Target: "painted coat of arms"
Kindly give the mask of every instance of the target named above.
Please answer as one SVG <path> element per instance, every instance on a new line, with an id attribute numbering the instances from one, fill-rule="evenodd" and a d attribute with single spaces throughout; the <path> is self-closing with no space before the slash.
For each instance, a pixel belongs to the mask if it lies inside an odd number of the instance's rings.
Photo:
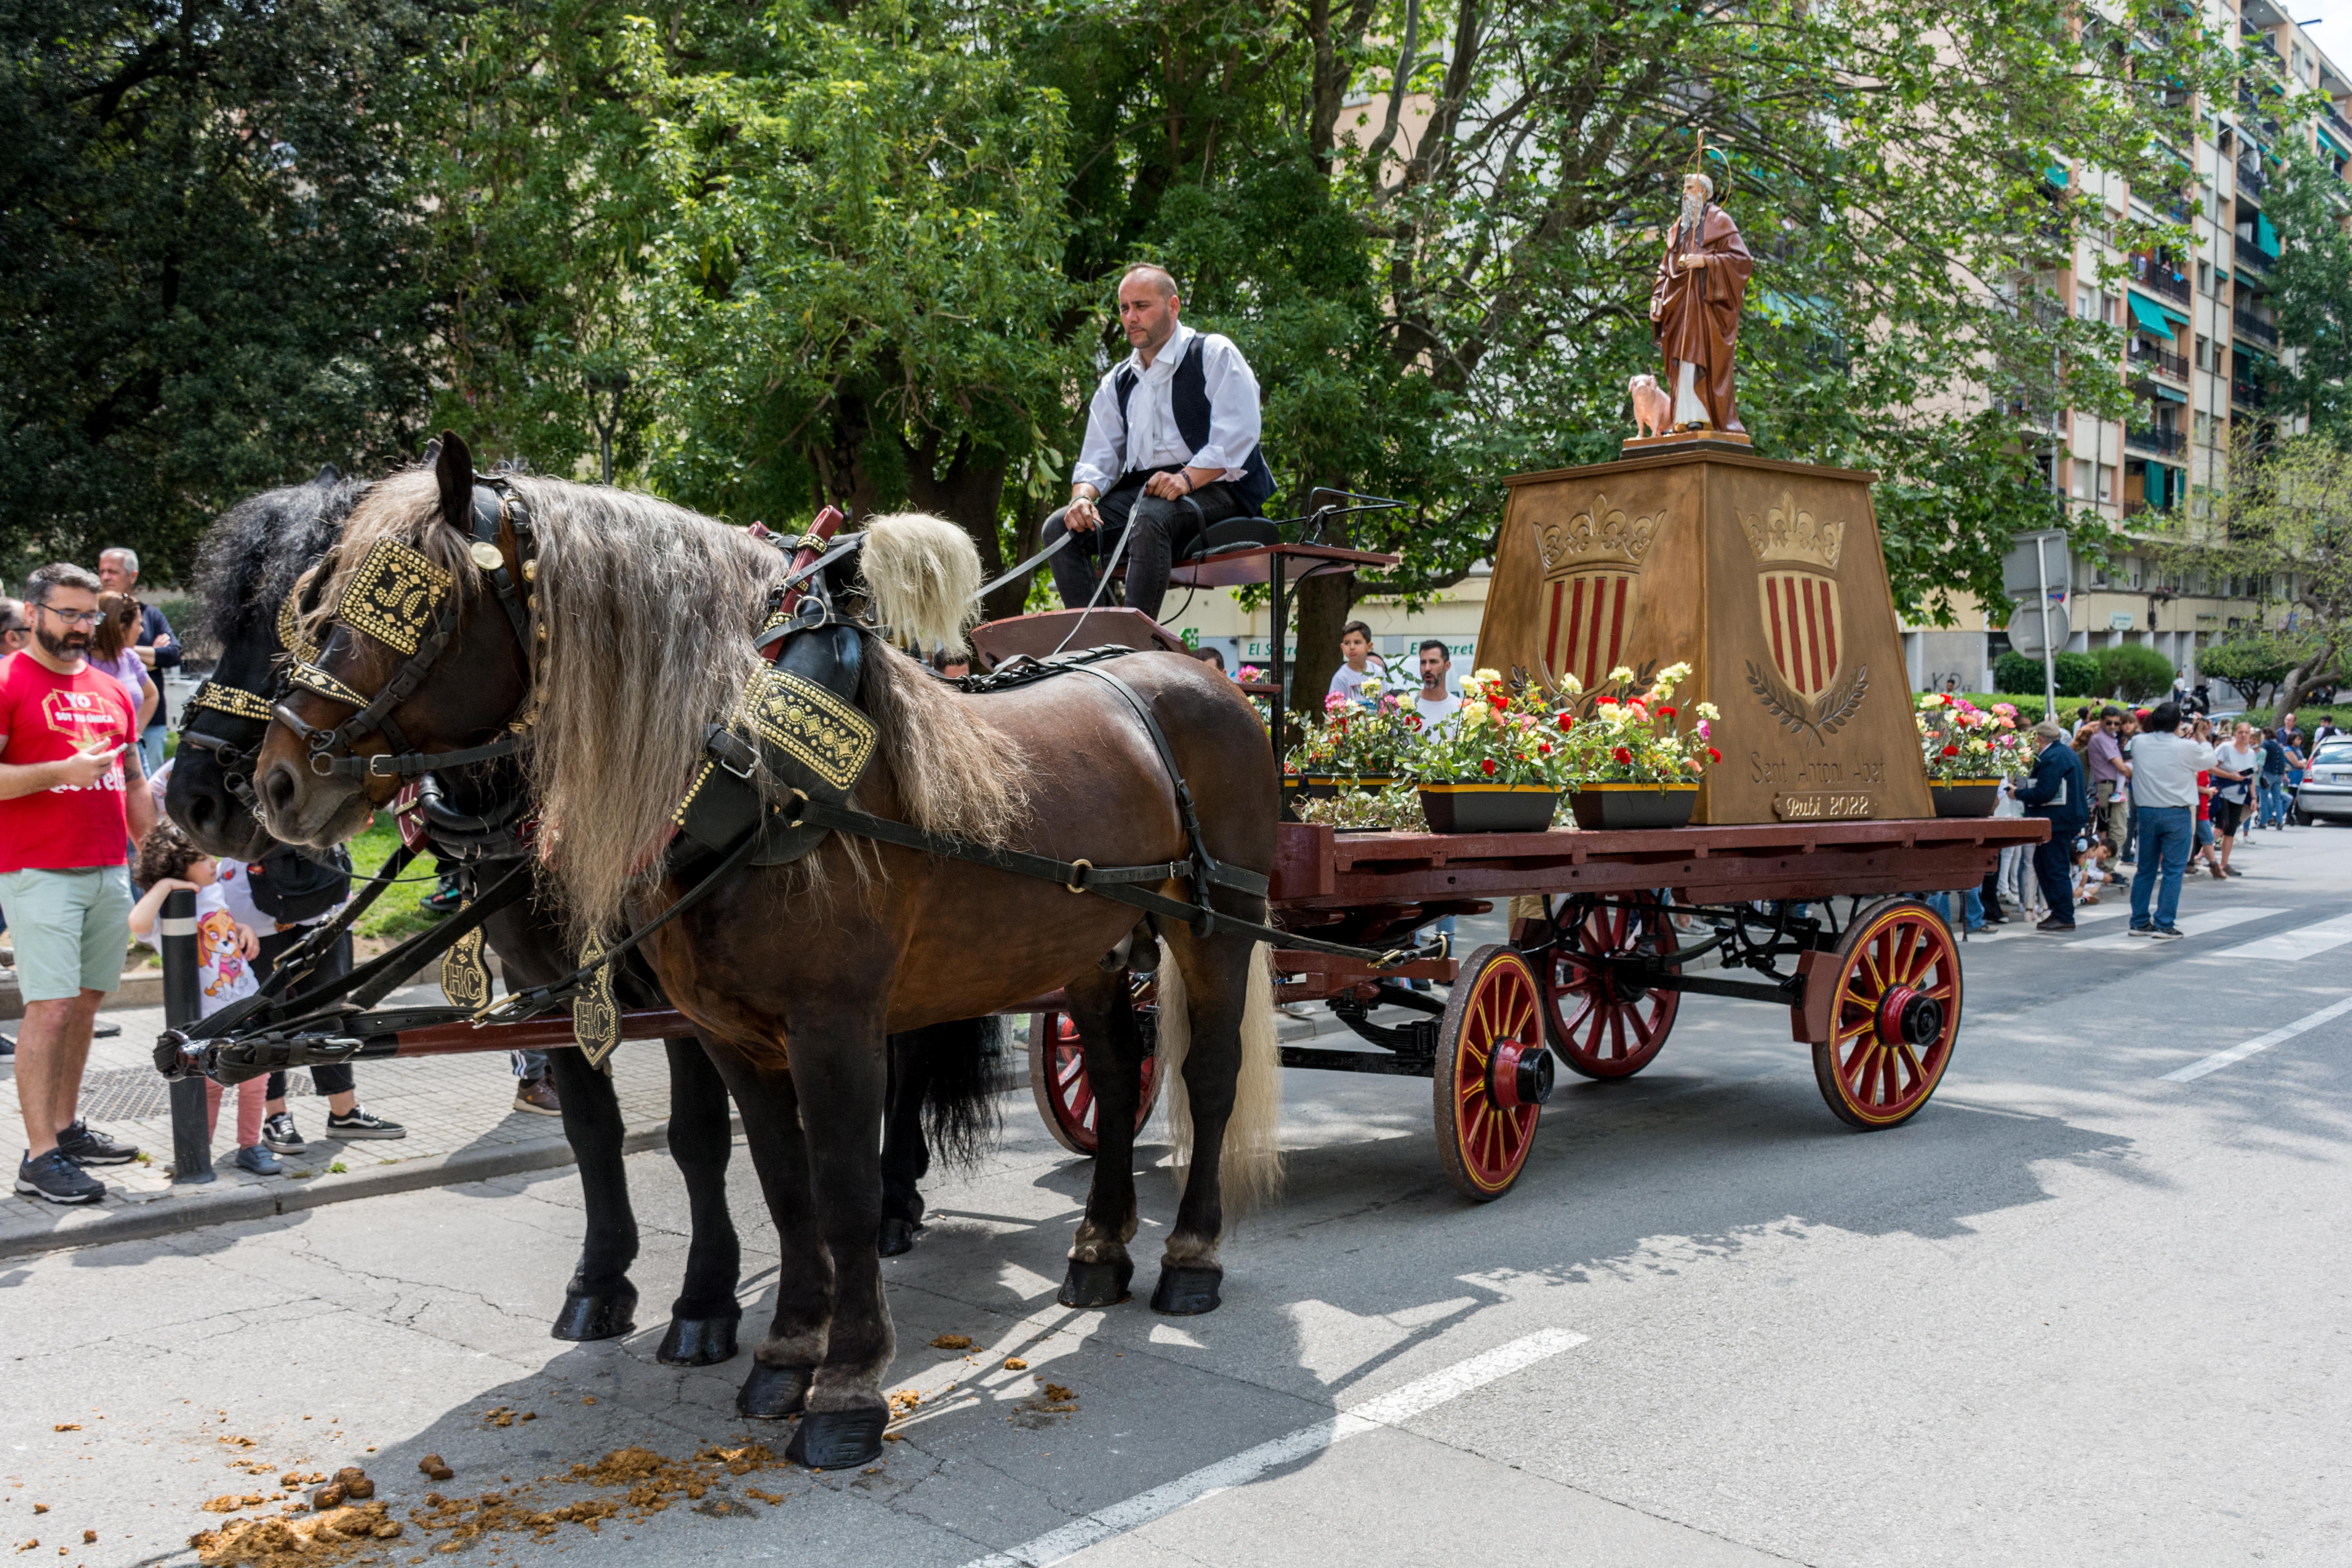
<path id="1" fill-rule="evenodd" d="M 1642 563 L 1664 519 L 1663 515 L 1633 517 L 1597 493 L 1591 507 L 1562 522 L 1547 520 L 1538 525 L 1538 542 L 1544 566 L 1542 661 L 1548 683 L 1558 689 L 1571 678 L 1587 689 L 1603 683 L 1629 639 L 1639 604 Z"/>
<path id="2" fill-rule="evenodd" d="M 1791 492 L 1784 491 L 1780 502 L 1761 513 L 1739 512 L 1740 524 L 1760 569 L 1758 577 L 1759 604 L 1769 669 L 1748 660 L 1748 682 L 1764 706 L 1785 729 L 1823 741 L 1851 719 L 1867 691 L 1867 667 L 1845 668 L 1845 623 L 1836 573 L 1846 525 L 1821 520 L 1794 503 Z"/>

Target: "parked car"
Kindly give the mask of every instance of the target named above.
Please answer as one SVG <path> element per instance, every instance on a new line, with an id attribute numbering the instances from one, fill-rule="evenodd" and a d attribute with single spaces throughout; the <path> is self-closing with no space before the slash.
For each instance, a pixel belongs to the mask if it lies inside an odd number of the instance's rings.
<path id="1" fill-rule="evenodd" d="M 2316 820 L 2352 819 L 2352 740 L 2332 737 L 2318 746 L 2309 760 L 2303 782 L 2293 796 L 2292 819 L 2299 826 L 2307 826 Z"/>

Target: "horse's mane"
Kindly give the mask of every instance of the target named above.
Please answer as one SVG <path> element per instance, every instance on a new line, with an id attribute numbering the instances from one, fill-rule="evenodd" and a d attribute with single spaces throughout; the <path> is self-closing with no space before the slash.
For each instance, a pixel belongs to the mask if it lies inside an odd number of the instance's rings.
<path id="1" fill-rule="evenodd" d="M 365 480 L 340 479 L 328 470 L 314 481 L 262 492 L 237 504 L 221 516 L 205 533 L 195 578 L 200 617 L 191 629 L 194 640 L 218 649 L 250 633 L 257 622 L 271 616 L 301 574 L 331 547 L 347 515 L 369 486 Z"/>
<path id="2" fill-rule="evenodd" d="M 625 900 L 658 875 L 657 846 L 702 754 L 706 725 L 730 714 L 758 662 L 749 639 L 788 560 L 742 531 L 649 496 L 550 478 L 515 477 L 509 480 L 528 502 L 536 531 L 534 623 L 545 628 L 530 771 L 544 822 L 553 827 L 552 864 L 572 921 L 583 930 L 610 930 L 622 923 Z M 1010 740 L 909 658 L 871 641 L 860 696 L 882 732 L 874 771 L 885 773 L 904 819 L 926 828 L 1001 844 L 1024 816 L 1024 766 Z M 439 524 L 436 479 L 421 469 L 383 481 L 350 516 L 313 626 L 325 618 L 370 543 L 389 536 L 421 548 L 473 593 L 481 584 L 457 533 Z"/>

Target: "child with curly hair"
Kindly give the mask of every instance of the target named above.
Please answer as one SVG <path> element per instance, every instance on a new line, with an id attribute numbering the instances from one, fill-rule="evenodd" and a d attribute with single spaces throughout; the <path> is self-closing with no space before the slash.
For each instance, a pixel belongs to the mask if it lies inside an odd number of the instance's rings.
<path id="1" fill-rule="evenodd" d="M 139 879 L 147 890 L 131 912 L 130 931 L 144 941 L 153 932 L 164 898 L 174 889 L 192 889 L 195 895 L 196 932 L 200 966 L 200 1016 L 208 1016 L 259 988 L 251 965 L 260 948 L 256 931 L 231 914 L 220 884 L 220 864 L 204 855 L 166 818 L 159 821 L 140 845 Z M 280 1163 L 262 1143 L 267 1081 L 257 1077 L 238 1085 L 236 1166 L 255 1174 L 281 1174 Z M 207 1080 L 208 1132 L 215 1130 L 224 1088 Z"/>

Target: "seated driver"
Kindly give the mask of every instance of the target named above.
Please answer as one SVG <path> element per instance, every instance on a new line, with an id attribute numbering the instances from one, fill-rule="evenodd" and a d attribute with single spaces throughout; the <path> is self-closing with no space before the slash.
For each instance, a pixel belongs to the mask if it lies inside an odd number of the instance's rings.
<path id="1" fill-rule="evenodd" d="M 1104 376 L 1090 405 L 1086 438 L 1074 472 L 1071 502 L 1045 521 L 1045 543 L 1076 535 L 1050 562 L 1055 584 L 1066 606 L 1075 609 L 1111 600 L 1097 595 L 1123 531 L 1130 534 L 1124 552 L 1126 605 L 1157 620 L 1173 561 L 1206 524 L 1256 513 L 1273 490 L 1271 476 L 1259 447 L 1260 410 L 1257 382 L 1231 340 L 1182 325 L 1177 284 L 1167 270 L 1146 263 L 1128 269 L 1118 288 L 1119 321 L 1135 352 Z"/>

